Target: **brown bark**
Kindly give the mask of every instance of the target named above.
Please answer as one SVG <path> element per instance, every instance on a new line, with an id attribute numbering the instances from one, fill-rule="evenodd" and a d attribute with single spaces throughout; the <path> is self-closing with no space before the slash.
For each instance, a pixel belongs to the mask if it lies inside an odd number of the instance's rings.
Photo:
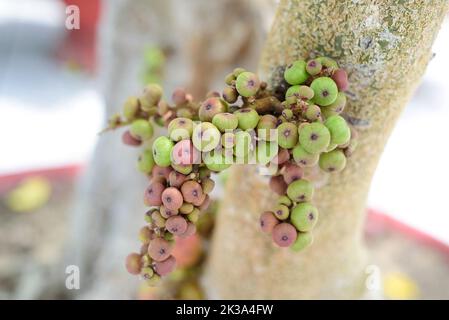
<path id="1" fill-rule="evenodd" d="M 260 299 L 281 298 L 291 299 L 312 298 L 361 298 L 364 292 L 365 270 L 368 261 L 363 247 L 362 234 L 366 199 L 372 177 L 385 144 L 395 123 L 418 83 L 431 56 L 431 47 L 448 7 L 448 1 L 442 0 L 401 1 L 393 0 L 377 1 L 363 0 L 355 1 L 349 0 L 341 1 L 285 0 L 280 3 L 274 23 L 261 60 L 261 70 L 272 86 L 276 86 L 276 69 L 297 59 L 318 55 L 326 55 L 334 58 L 348 71 L 351 84 L 348 94 L 349 102 L 345 112 L 352 123 L 359 128 L 360 136 L 359 146 L 343 172 L 330 176 L 326 185 L 316 190 L 314 201 L 320 211 L 320 220 L 314 232 L 314 245 L 302 252 L 296 253 L 273 246 L 269 237 L 260 232 L 257 221 L 261 212 L 272 207 L 275 198 L 268 188 L 266 179 L 258 175 L 253 166 L 236 166 L 232 169 L 221 209 L 219 213 L 205 280 L 211 297 Z"/>

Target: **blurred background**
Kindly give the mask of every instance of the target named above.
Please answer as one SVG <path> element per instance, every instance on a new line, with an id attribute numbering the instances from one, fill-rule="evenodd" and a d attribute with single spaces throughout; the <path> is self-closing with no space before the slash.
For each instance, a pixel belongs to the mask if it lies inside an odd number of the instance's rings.
<path id="1" fill-rule="evenodd" d="M 257 67 L 257 56 L 274 15 L 276 0 L 223 0 L 219 1 L 145 0 L 0 0 L 0 279 L 0 299 L 68 298 L 118 299 L 135 298 L 148 299 L 160 297 L 202 298 L 202 288 L 198 281 L 202 259 L 200 253 L 190 255 L 183 271 L 176 273 L 164 292 L 142 287 L 138 279 L 127 274 L 124 268 L 124 258 L 138 243 L 136 235 L 142 220 L 141 196 L 146 180 L 135 169 L 136 150 L 121 145 L 119 132 L 102 135 L 97 134 L 106 126 L 106 117 L 119 109 L 127 96 L 138 93 L 146 82 L 161 82 L 168 92 L 179 86 L 186 86 L 197 97 L 217 85 L 228 71 L 237 65 L 253 69 Z M 382 273 L 384 297 L 394 299 L 416 299 L 449 298 L 449 204 L 447 200 L 449 151 L 444 142 L 449 135 L 449 83 L 447 79 L 449 48 L 449 22 L 447 18 L 433 48 L 435 54 L 420 85 L 398 123 L 385 150 L 372 184 L 366 226 L 366 241 L 376 268 Z M 214 221 L 206 221 L 203 236 L 184 245 L 196 252 L 204 251 Z M 71 264 L 80 267 L 80 289 L 69 290 L 66 285 L 67 269 Z M 75 4 L 80 8 L 80 29 L 68 30 L 66 23 L 72 11 L 66 12 L 67 6 Z"/>

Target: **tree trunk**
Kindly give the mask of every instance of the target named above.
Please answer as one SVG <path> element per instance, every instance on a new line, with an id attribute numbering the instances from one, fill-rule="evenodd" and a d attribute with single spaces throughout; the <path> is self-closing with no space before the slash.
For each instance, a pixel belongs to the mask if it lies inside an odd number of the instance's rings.
<path id="1" fill-rule="evenodd" d="M 152 45 L 169 49 L 165 72 L 167 80 L 163 82 L 166 99 L 170 99 L 170 94 L 175 87 L 189 84 L 197 99 L 201 99 L 209 88 L 236 64 L 251 67 L 252 58 L 260 48 L 264 32 L 261 9 L 269 8 L 269 0 L 258 0 L 258 8 L 253 1 L 225 0 L 218 1 L 150 0 L 112 0 L 106 2 L 100 32 L 100 81 L 106 100 L 107 117 L 117 112 L 127 96 L 138 94 L 143 86 L 138 80 L 143 67 L 143 59 L 145 48 Z M 119 132 L 101 135 L 92 160 L 79 185 L 72 212 L 69 238 L 63 267 L 72 263 L 80 267 L 81 290 L 68 292 L 65 288 L 60 266 L 55 270 L 59 274 L 54 285 L 64 293 L 69 293 L 81 298 L 123 299 L 135 296 L 139 279 L 128 274 L 124 267 L 124 260 L 128 252 L 139 250 L 138 232 L 143 223 L 144 207 L 142 197 L 147 180 L 135 169 L 138 151 L 121 144 Z"/>
<path id="2" fill-rule="evenodd" d="M 365 0 L 325 1 L 303 0 L 283 0 L 279 5 L 274 23 L 261 60 L 261 70 L 274 88 L 277 84 L 276 69 L 297 59 L 318 55 L 334 57 L 349 73 L 350 84 L 348 105 L 345 111 L 349 121 L 359 129 L 360 137 L 358 148 L 343 172 L 330 176 L 326 185 L 316 190 L 314 201 L 320 212 L 320 218 L 314 232 L 314 244 L 303 252 L 297 253 L 275 247 L 268 236 L 259 231 L 258 218 L 262 211 L 272 208 L 275 198 L 267 185 L 267 179 L 259 175 L 253 166 L 235 166 L 231 171 L 222 205 L 218 217 L 205 279 L 211 298 L 283 299 L 319 298 L 361 298 L 364 292 L 365 272 L 368 261 L 362 242 L 362 231 L 367 194 L 373 174 L 385 144 L 400 114 L 417 85 L 432 55 L 431 46 L 448 8 L 448 1 L 442 0 L 401 1 L 391 0 L 376 2 Z"/>

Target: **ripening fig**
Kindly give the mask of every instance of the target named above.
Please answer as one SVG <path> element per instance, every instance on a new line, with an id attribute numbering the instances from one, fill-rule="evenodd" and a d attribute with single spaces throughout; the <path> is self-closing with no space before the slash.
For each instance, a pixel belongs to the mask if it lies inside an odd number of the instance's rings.
<path id="1" fill-rule="evenodd" d="M 153 143 L 152 151 L 154 160 L 157 165 L 163 167 L 168 167 L 171 163 L 171 155 L 174 144 L 173 144 L 172 140 L 167 137 L 163 136 L 159 136 Z"/>
<path id="2" fill-rule="evenodd" d="M 217 114 L 213 117 L 212 122 L 221 132 L 225 132 L 227 131 L 236 129 L 238 125 L 238 120 L 237 116 L 231 113 L 221 113 Z"/>
<path id="3" fill-rule="evenodd" d="M 309 203 L 300 203 L 292 209 L 290 218 L 291 222 L 296 228 L 298 231 L 303 232 L 311 231 L 315 225 L 318 219 L 318 209 Z"/>
<path id="4" fill-rule="evenodd" d="M 274 227 L 278 224 L 279 224 L 279 220 L 275 217 L 273 212 L 267 211 L 260 216 L 259 223 L 261 228 L 264 233 L 271 233 Z"/>
<path id="5" fill-rule="evenodd" d="M 314 79 L 310 86 L 314 93 L 313 101 L 317 104 L 321 106 L 327 106 L 333 103 L 337 99 L 338 91 L 337 85 L 335 83 L 331 78 L 327 77 L 321 77 Z"/>
<path id="6" fill-rule="evenodd" d="M 145 149 L 141 154 L 138 159 L 138 170 L 142 172 L 147 174 L 151 173 L 155 163 L 153 157 L 152 150 L 148 149 Z"/>
<path id="7" fill-rule="evenodd" d="M 278 143 L 281 148 L 290 149 L 294 147 L 297 144 L 298 140 L 298 130 L 296 125 L 292 123 L 288 122 L 283 123 L 277 127 L 278 133 Z"/>
<path id="8" fill-rule="evenodd" d="M 136 275 L 140 274 L 141 268 L 141 256 L 137 253 L 130 253 L 126 258 L 126 268 L 128 272 L 134 275 Z"/>
<path id="9" fill-rule="evenodd" d="M 203 152 L 207 152 L 213 150 L 219 145 L 221 137 L 220 131 L 218 130 L 216 126 L 209 122 L 202 122 L 195 126 L 193 130 L 192 139 L 193 145 L 199 150 Z"/>
<path id="10" fill-rule="evenodd" d="M 297 180 L 288 185 L 287 192 L 288 197 L 293 201 L 296 202 L 310 202 L 312 199 L 314 191 L 312 183 L 307 180 L 303 179 L 299 180 Z"/>
<path id="11" fill-rule="evenodd" d="M 295 241 L 290 248 L 294 251 L 297 252 L 298 252 L 310 246 L 313 242 L 313 236 L 311 232 L 307 232 L 303 233 L 304 232 L 299 232 Z"/>
<path id="12" fill-rule="evenodd" d="M 287 82 L 288 83 L 292 85 L 296 85 L 301 84 L 306 81 L 309 76 L 309 75 L 306 70 L 306 62 L 303 60 L 296 60 L 292 65 L 287 68 L 286 69 L 284 73 L 284 78 Z"/>
<path id="13" fill-rule="evenodd" d="M 351 137 L 351 133 L 350 128 L 347 124 L 346 120 L 340 116 L 336 115 L 328 118 L 324 123 L 324 124 L 328 129 L 330 133 L 331 138 L 330 143 L 332 144 L 341 145 L 347 143 Z"/>
<path id="14" fill-rule="evenodd" d="M 139 110 L 139 100 L 135 97 L 129 97 L 124 104 L 123 109 L 123 114 L 127 121 L 128 120 L 129 121 L 134 119 L 136 115 Z"/>
<path id="15" fill-rule="evenodd" d="M 303 167 L 312 167 L 316 165 L 318 163 L 319 159 L 319 153 L 313 154 L 308 152 L 299 144 L 298 144 L 293 148 L 292 153 L 294 161 L 300 166 Z"/>
<path id="16" fill-rule="evenodd" d="M 201 104 L 198 115 L 199 115 L 199 119 L 204 122 L 211 122 L 214 116 L 220 113 L 222 113 L 226 112 L 228 107 L 227 103 L 223 100 L 219 98 L 215 97 L 212 97 L 207 99 Z"/>
<path id="17" fill-rule="evenodd" d="M 146 120 L 142 119 L 138 119 L 133 121 L 130 127 L 130 134 L 135 138 L 142 141 L 150 139 L 153 135 L 153 128 L 150 122 Z"/>
<path id="18" fill-rule="evenodd" d="M 179 117 L 174 119 L 169 123 L 168 128 L 168 132 L 171 140 L 176 141 L 176 142 L 184 139 L 188 139 L 191 137 L 193 130 L 193 122 L 191 119 Z"/>
<path id="19" fill-rule="evenodd" d="M 288 247 L 292 245 L 295 241 L 297 237 L 297 232 L 295 228 L 290 224 L 285 222 L 278 224 L 274 227 L 272 232 L 272 236 L 274 243 L 280 247 Z"/>
<path id="20" fill-rule="evenodd" d="M 320 154 L 319 165 L 320 167 L 323 171 L 332 173 L 333 172 L 339 172 L 343 170 L 345 168 L 346 164 L 346 157 L 342 149 L 336 149 L 330 152 Z"/>
<path id="21" fill-rule="evenodd" d="M 302 127 L 299 133 L 299 142 L 302 147 L 305 150 L 310 153 L 315 154 L 325 151 L 329 144 L 331 138 L 330 133 L 327 127 L 321 123 L 315 122 L 306 125 Z"/>
<path id="22" fill-rule="evenodd" d="M 256 128 L 258 124 L 260 118 L 256 110 L 249 108 L 243 108 L 238 110 L 234 113 L 237 117 L 238 121 L 238 127 L 243 130 L 248 130 Z"/>
<path id="23" fill-rule="evenodd" d="M 246 97 L 250 97 L 255 95 L 259 89 L 260 87 L 260 81 L 257 75 L 253 73 L 244 71 L 246 72 L 242 72 L 237 76 L 235 85 L 238 92 L 241 96 Z"/>

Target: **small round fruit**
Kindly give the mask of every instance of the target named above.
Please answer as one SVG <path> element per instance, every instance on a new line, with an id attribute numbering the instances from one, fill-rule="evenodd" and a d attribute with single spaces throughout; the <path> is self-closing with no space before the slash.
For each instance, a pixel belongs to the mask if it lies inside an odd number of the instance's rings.
<path id="1" fill-rule="evenodd" d="M 229 87 L 224 88 L 222 95 L 223 99 L 227 102 L 230 103 L 234 103 L 236 102 L 238 98 L 238 94 L 237 90 L 233 87 L 227 86 Z"/>
<path id="2" fill-rule="evenodd" d="M 168 274 L 174 270 L 176 266 L 176 259 L 172 256 L 169 257 L 169 258 L 163 261 L 159 261 L 154 264 L 154 272 L 155 270 L 157 274 L 161 276 L 164 276 Z"/>
<path id="3" fill-rule="evenodd" d="M 175 170 L 174 170 L 169 174 L 169 178 L 168 180 L 171 187 L 179 188 L 186 180 L 187 178 L 187 176 L 180 173 Z"/>
<path id="4" fill-rule="evenodd" d="M 172 164 L 181 165 L 186 165 L 197 164 L 201 163 L 201 156 L 199 151 L 195 148 L 190 140 L 181 140 L 175 144 L 172 150 L 172 156 L 171 160 Z"/>
<path id="5" fill-rule="evenodd" d="M 201 185 L 197 182 L 192 180 L 189 180 L 184 183 L 181 187 L 181 192 L 183 196 L 185 202 L 191 203 L 195 205 L 195 203 L 200 202 L 204 194 L 203 193 Z"/>
<path id="6" fill-rule="evenodd" d="M 231 85 L 235 82 L 236 76 L 232 73 L 230 73 L 226 75 L 224 79 L 226 84 L 230 86 Z"/>
<path id="7" fill-rule="evenodd" d="M 169 209 L 163 205 L 159 207 L 159 209 L 161 216 L 166 219 L 170 218 L 170 217 L 178 215 L 179 211 L 178 209 Z"/>
<path id="8" fill-rule="evenodd" d="M 300 232 L 302 233 L 298 233 L 296 241 L 295 241 L 291 247 L 290 247 L 293 251 L 298 252 L 306 248 L 312 244 L 313 242 L 313 237 L 312 233 L 308 232 L 304 233 Z"/>
<path id="9" fill-rule="evenodd" d="M 176 118 L 171 121 L 168 126 L 168 130 L 170 138 L 174 141 L 179 141 L 184 139 L 188 139 L 191 137 L 193 129 L 193 122 L 191 119 L 180 117 L 181 118 Z"/>
<path id="10" fill-rule="evenodd" d="M 330 141 L 330 133 L 326 126 L 319 122 L 315 122 L 306 125 L 302 127 L 299 133 L 299 142 L 302 147 L 309 153 L 316 154 L 325 151 L 329 145 Z"/>
<path id="11" fill-rule="evenodd" d="M 165 226 L 166 230 L 173 234 L 174 235 L 180 235 L 184 233 L 187 229 L 187 221 L 181 216 L 177 215 L 171 217 L 167 219 Z"/>
<path id="12" fill-rule="evenodd" d="M 215 187 L 215 183 L 212 179 L 208 178 L 205 179 L 201 181 L 201 182 L 203 193 L 208 194 L 213 191 L 214 187 Z"/>
<path id="13" fill-rule="evenodd" d="M 279 224 L 279 220 L 274 216 L 273 212 L 267 211 L 266 211 L 260 216 L 259 223 L 261 228 L 264 233 L 271 233 L 276 225 Z"/>
<path id="14" fill-rule="evenodd" d="M 343 69 L 336 69 L 332 75 L 332 79 L 333 79 L 337 86 L 340 91 L 345 91 L 347 90 L 349 85 L 348 76 L 345 70 Z"/>
<path id="15" fill-rule="evenodd" d="M 290 207 L 292 204 L 292 202 L 288 196 L 282 195 L 284 196 L 280 196 L 277 202 L 279 204 L 286 205 L 284 206 Z"/>
<path id="16" fill-rule="evenodd" d="M 153 232 L 148 227 L 144 226 L 139 231 L 139 239 L 141 243 L 145 244 L 149 244 L 150 241 L 153 237 Z"/>
<path id="17" fill-rule="evenodd" d="M 125 118 L 129 121 L 134 119 L 139 109 L 139 102 L 137 98 L 135 97 L 129 97 L 126 101 L 123 107 L 123 114 Z"/>
<path id="18" fill-rule="evenodd" d="M 228 149 L 229 148 L 233 148 L 235 144 L 235 134 L 231 132 L 227 132 L 223 134 L 221 138 L 221 143 L 223 147 L 224 148 Z"/>
<path id="19" fill-rule="evenodd" d="M 321 106 L 326 106 L 332 104 L 336 100 L 338 93 L 338 89 L 336 84 L 331 78 L 327 77 L 321 77 L 314 79 L 310 86 L 314 92 L 314 96 L 313 101 L 317 104 Z"/>
<path id="20" fill-rule="evenodd" d="M 194 166 L 190 165 L 176 164 L 172 163 L 171 167 L 176 171 L 184 175 L 189 175 L 192 171 Z"/>
<path id="21" fill-rule="evenodd" d="M 256 148 L 256 159 L 258 164 L 265 165 L 269 163 L 271 161 L 277 156 L 279 149 L 278 144 L 274 142 L 258 141 Z"/>
<path id="22" fill-rule="evenodd" d="M 259 121 L 257 125 L 257 132 L 258 138 L 267 141 L 272 141 L 276 138 L 277 134 L 276 128 L 277 124 L 277 118 L 272 115 L 268 114 L 260 117 Z"/>
<path id="23" fill-rule="evenodd" d="M 171 243 L 161 238 L 154 238 L 150 243 L 148 249 L 148 253 L 153 260 L 158 261 L 163 261 L 165 260 L 171 255 L 172 247 Z"/>
<path id="24" fill-rule="evenodd" d="M 122 136 L 122 142 L 127 145 L 132 146 L 140 146 L 142 142 L 142 141 L 133 137 L 128 130 L 124 132 Z"/>
<path id="25" fill-rule="evenodd" d="M 297 232 L 295 228 L 290 224 L 285 222 L 279 224 L 274 227 L 272 232 L 272 236 L 274 243 L 280 247 L 288 247 L 292 245 L 295 241 L 297 237 Z"/>
<path id="26" fill-rule="evenodd" d="M 167 209 L 172 210 L 177 210 L 182 206 L 183 202 L 183 197 L 181 193 L 177 188 L 173 187 L 170 187 L 165 189 L 162 193 L 161 198 L 162 196 L 162 202 Z"/>
<path id="27" fill-rule="evenodd" d="M 285 182 L 282 175 L 277 175 L 279 176 L 272 176 L 269 181 L 269 183 L 270 189 L 279 195 L 284 195 L 286 191 L 288 186 Z"/>
<path id="28" fill-rule="evenodd" d="M 314 166 L 318 163 L 319 159 L 319 154 L 312 154 L 308 152 L 299 144 L 297 144 L 294 148 L 292 152 L 294 161 L 300 166 L 305 167 L 310 167 Z"/>
<path id="29" fill-rule="evenodd" d="M 191 213 L 194 209 L 194 208 L 193 204 L 185 202 L 184 202 L 180 209 L 178 210 L 183 214 L 187 214 Z"/>
<path id="30" fill-rule="evenodd" d="M 219 150 L 217 151 L 211 151 L 205 154 L 203 158 L 204 163 L 208 169 L 215 172 L 219 172 L 224 170 L 230 167 L 233 161 L 233 158 L 228 156 L 224 154 L 223 150 Z"/>
<path id="31" fill-rule="evenodd" d="M 156 182 L 154 182 L 149 185 L 145 191 L 144 196 L 144 201 L 145 205 L 150 206 L 160 206 L 162 203 L 162 192 L 164 191 L 165 187 L 162 183 Z"/>
<path id="32" fill-rule="evenodd" d="M 237 77 L 242 73 L 246 71 L 247 70 L 241 67 L 237 67 L 233 70 L 232 75 L 233 73 L 234 77 Z"/>
<path id="33" fill-rule="evenodd" d="M 336 149 L 332 151 L 327 153 L 321 153 L 319 161 L 319 165 L 322 170 L 326 172 L 339 172 L 343 170 L 345 168 L 346 164 L 346 157 L 342 149 Z"/>
<path id="34" fill-rule="evenodd" d="M 255 95 L 259 89 L 260 87 L 260 81 L 257 75 L 253 73 L 249 72 L 242 72 L 237 76 L 235 85 L 238 92 L 241 96 L 246 97 L 250 97 Z"/>
<path id="35" fill-rule="evenodd" d="M 153 178 L 159 181 L 164 180 L 168 180 L 169 176 L 169 174 L 173 171 L 171 167 L 161 167 L 157 165 L 154 165 L 151 173 Z M 160 178 L 164 178 L 160 180 L 157 179 Z"/>
<path id="36" fill-rule="evenodd" d="M 136 275 L 140 274 L 141 268 L 141 256 L 137 253 L 130 253 L 126 258 L 126 268 L 128 272 L 134 275 Z"/>
<path id="37" fill-rule="evenodd" d="M 314 191 L 313 186 L 308 180 L 302 179 L 301 180 L 297 180 L 288 185 L 287 192 L 288 197 L 293 201 L 296 202 L 310 202 L 312 199 Z"/>
<path id="38" fill-rule="evenodd" d="M 284 78 L 287 82 L 288 83 L 292 85 L 296 85 L 301 84 L 306 81 L 309 76 L 306 70 L 306 62 L 303 60 L 296 60 L 292 65 L 287 68 L 286 69 L 284 73 Z"/>
<path id="39" fill-rule="evenodd" d="M 310 121 L 316 121 L 320 119 L 321 119 L 321 109 L 319 106 L 312 104 L 313 105 L 308 105 L 306 110 L 304 114 L 305 118 Z"/>
<path id="40" fill-rule="evenodd" d="M 195 223 L 197 222 L 199 218 L 200 210 L 196 208 L 192 211 L 192 212 L 187 215 L 187 218 L 190 222 Z"/>
<path id="41" fill-rule="evenodd" d="M 187 238 L 195 234 L 197 229 L 196 228 L 195 224 L 194 224 L 190 222 L 188 224 L 187 230 L 182 235 L 178 236 L 182 238 Z"/>
<path id="42" fill-rule="evenodd" d="M 331 116 L 340 114 L 344 109 L 347 101 L 347 97 L 346 96 L 343 92 L 339 92 L 337 96 L 337 98 L 333 103 L 328 106 L 324 107 L 321 108 L 322 113 L 325 118 L 329 118 Z"/>
<path id="43" fill-rule="evenodd" d="M 336 61 L 331 58 L 322 56 L 315 58 L 315 60 L 319 61 L 322 65 L 323 66 L 327 68 L 337 69 L 338 67 L 338 65 Z"/>
<path id="44" fill-rule="evenodd" d="M 161 215 L 160 211 L 153 211 L 151 215 L 152 220 L 155 226 L 159 227 L 157 228 L 161 228 L 165 227 L 165 222 L 166 222 L 165 218 Z"/>
<path id="45" fill-rule="evenodd" d="M 322 65 L 319 60 L 313 59 L 308 61 L 306 66 L 306 70 L 309 74 L 313 76 L 318 74 L 320 73 L 322 68 Z"/>
<path id="46" fill-rule="evenodd" d="M 164 276 L 170 273 L 175 269 L 176 265 L 176 259 L 172 256 L 170 256 L 170 257 L 163 261 L 156 262 L 154 265 L 154 270 L 158 275 L 163 276 Z"/>
<path id="47" fill-rule="evenodd" d="M 158 286 L 161 280 L 160 276 L 157 274 L 153 274 L 153 276 L 151 278 L 147 279 L 145 279 L 145 285 L 147 285 L 149 287 L 153 287 Z"/>
<path id="48" fill-rule="evenodd" d="M 243 108 L 238 110 L 234 113 L 237 117 L 238 121 L 238 126 L 240 129 L 245 130 L 254 129 L 258 124 L 260 118 L 256 110 L 249 108 Z"/>
<path id="49" fill-rule="evenodd" d="M 142 268 L 141 273 L 142 278 L 146 280 L 152 278 L 154 274 L 154 272 L 153 268 L 149 266 L 146 266 Z"/>
<path id="50" fill-rule="evenodd" d="M 271 162 L 278 165 L 282 165 L 283 164 L 290 159 L 290 154 L 288 150 L 287 149 L 279 148 L 279 150 L 277 156 L 275 156 Z"/>
<path id="51" fill-rule="evenodd" d="M 299 166 L 295 164 L 291 163 L 287 163 L 284 167 L 284 174 L 283 172 L 284 181 L 288 184 L 292 183 L 292 182 L 303 178 L 304 174 L 304 170 Z"/>
<path id="52" fill-rule="evenodd" d="M 177 88 L 173 91 L 172 95 L 172 99 L 173 103 L 177 106 L 187 103 L 187 96 L 186 91 L 182 88 Z"/>
<path id="53" fill-rule="evenodd" d="M 215 97 L 213 97 L 206 99 L 200 106 L 198 115 L 200 120 L 206 122 L 211 122 L 213 118 L 216 114 L 223 113 L 227 111 L 227 103 L 223 100 L 219 98 Z"/>
<path id="54" fill-rule="evenodd" d="M 202 122 L 194 127 L 192 138 L 193 145 L 199 150 L 203 152 L 207 152 L 213 150 L 219 145 L 221 137 L 220 131 L 210 122 Z"/>
<path id="55" fill-rule="evenodd" d="M 142 172 L 147 174 L 151 173 L 152 170 L 154 166 L 154 161 L 152 151 L 148 149 L 147 149 L 142 152 L 138 159 L 138 170 Z"/>
<path id="56" fill-rule="evenodd" d="M 234 153 L 238 158 L 242 158 L 248 155 L 252 150 L 252 138 L 249 132 L 245 131 L 239 131 L 235 133 L 234 138 L 235 138 Z"/>
<path id="57" fill-rule="evenodd" d="M 278 142 L 279 146 L 286 149 L 290 149 L 292 148 L 297 144 L 298 140 L 298 130 L 296 125 L 292 123 L 288 122 L 284 122 L 277 128 L 278 132 Z"/>
<path id="58" fill-rule="evenodd" d="M 294 101 L 290 101 L 289 98 L 291 97 L 300 98 L 300 92 L 299 94 L 300 88 L 302 86 L 296 85 L 295 85 L 288 88 L 285 94 L 285 100 L 290 102 L 290 104 L 292 104 L 296 103 L 296 101 L 295 99 L 291 99 Z"/>
<path id="59" fill-rule="evenodd" d="M 318 209 L 309 203 L 300 203 L 292 209 L 290 219 L 291 223 L 295 226 L 298 231 L 302 232 L 306 232 L 312 230 L 316 223 L 318 219 Z"/>
<path id="60" fill-rule="evenodd" d="M 199 211 L 202 212 L 203 212 L 208 209 L 212 201 L 209 195 L 206 194 L 205 197 L 204 201 L 198 206 Z"/>
<path id="61" fill-rule="evenodd" d="M 280 220 L 284 220 L 288 219 L 289 215 L 290 215 L 290 211 L 288 207 L 284 205 L 280 204 L 276 206 L 273 211 L 276 218 Z"/>
<path id="62" fill-rule="evenodd" d="M 146 105 L 151 106 L 156 106 L 159 102 L 162 97 L 163 91 L 162 87 L 160 85 L 153 83 L 147 85 L 144 89 L 143 93 L 142 98 L 145 102 Z"/>
<path id="63" fill-rule="evenodd" d="M 326 120 L 324 124 L 328 129 L 330 133 L 331 137 L 330 143 L 333 144 L 340 145 L 344 144 L 348 142 L 351 136 L 351 132 L 349 127 L 346 121 L 343 117 L 336 115 L 330 117 Z"/>
<path id="64" fill-rule="evenodd" d="M 154 160 L 157 165 L 163 167 L 167 167 L 170 165 L 171 161 L 171 155 L 174 144 L 172 140 L 167 137 L 163 136 L 159 136 L 153 143 L 152 151 Z"/>
<path id="65" fill-rule="evenodd" d="M 233 130 L 237 128 L 238 124 L 238 120 L 237 116 L 231 113 L 220 113 L 218 114 L 217 114 L 213 117 L 212 122 L 221 132 L 225 132 L 228 130 Z"/>
<path id="66" fill-rule="evenodd" d="M 130 134 L 135 138 L 142 141 L 150 139 L 153 135 L 153 127 L 149 121 L 142 119 L 138 119 L 133 121 L 130 127 Z"/>

